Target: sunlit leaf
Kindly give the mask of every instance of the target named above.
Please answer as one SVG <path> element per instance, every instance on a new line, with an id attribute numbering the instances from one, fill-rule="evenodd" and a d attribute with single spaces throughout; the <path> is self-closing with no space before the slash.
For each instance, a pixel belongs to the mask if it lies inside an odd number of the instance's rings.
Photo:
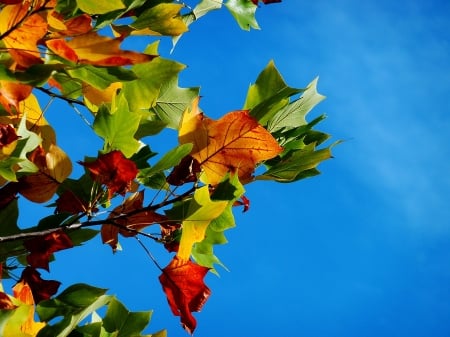
<path id="1" fill-rule="evenodd" d="M 95 161 L 89 162 L 79 162 L 90 171 L 93 180 L 105 185 L 108 187 L 109 199 L 116 193 L 124 195 L 130 188 L 131 182 L 137 175 L 138 171 L 134 162 L 124 157 L 120 151 L 113 151 L 99 156 Z"/>
<path id="2" fill-rule="evenodd" d="M 228 201 L 212 201 L 209 194 L 208 186 L 203 186 L 195 191 L 194 196 L 189 205 L 187 216 L 183 219 L 182 226 L 182 234 L 179 249 L 177 255 L 181 261 L 187 261 L 190 257 L 192 248 L 195 243 L 204 240 L 206 229 L 211 222 L 213 220 L 220 216 L 224 211 L 228 204 Z"/>
<path id="3" fill-rule="evenodd" d="M 180 317 L 183 328 L 192 335 L 196 327 L 196 321 L 191 312 L 196 312 L 200 311 L 210 295 L 210 289 L 204 283 L 203 279 L 209 269 L 196 264 L 189 260 L 185 261 L 180 260 L 175 256 L 170 264 L 164 268 L 162 273 L 159 278 L 173 314 Z"/>
<path id="4" fill-rule="evenodd" d="M 255 17 L 255 14 L 257 7 L 255 4 L 247 0 L 229 0 L 224 4 L 229 10 L 241 28 L 245 30 L 250 30 L 250 28 L 256 29 L 260 29 Z"/>
<path id="5" fill-rule="evenodd" d="M 77 36 L 67 42 L 65 39 L 54 39 L 46 41 L 48 48 L 61 57 L 76 63 L 88 64 L 100 66 L 121 66 L 148 62 L 152 60 L 155 56 L 145 54 L 132 51 L 120 50 L 121 40 L 99 35 L 95 32 L 90 32 L 85 34 Z"/>
<path id="6" fill-rule="evenodd" d="M 121 9 L 125 8 L 125 6 L 121 0 L 96 0 L 95 2 L 91 0 L 76 0 L 78 7 L 84 12 L 88 14 L 102 14 Z"/>
<path id="7" fill-rule="evenodd" d="M 282 149 L 270 133 L 245 111 L 235 111 L 227 114 L 216 122 L 198 113 L 195 103 L 192 110 L 185 112 L 179 132 L 179 143 L 193 143 L 194 145 L 191 155 L 200 163 L 206 177 L 202 179 L 213 185 L 219 183 L 228 172 L 237 173 L 242 182 L 248 182 L 252 180 L 252 175 L 257 164 L 265 160 L 271 159 L 281 153 Z"/>
<path id="8" fill-rule="evenodd" d="M 5 36 L 3 40 L 10 54 L 20 68 L 26 68 L 34 64 L 43 63 L 40 56 L 40 52 L 37 46 L 39 40 L 43 38 L 47 31 L 47 23 L 41 15 L 37 14 L 29 15 L 29 10 L 33 8 L 30 1 L 25 1 L 20 4 L 4 7 L 0 12 L 0 35 L 9 31 L 9 34 Z"/>

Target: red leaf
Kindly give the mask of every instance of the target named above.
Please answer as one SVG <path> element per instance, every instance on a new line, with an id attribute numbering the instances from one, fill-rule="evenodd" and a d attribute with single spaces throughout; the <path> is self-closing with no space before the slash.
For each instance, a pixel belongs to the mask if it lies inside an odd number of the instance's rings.
<path id="1" fill-rule="evenodd" d="M 7 145 L 8 145 L 13 142 L 19 138 L 16 133 L 14 128 L 10 125 L 8 123 L 8 125 L 0 123 L 0 149 Z"/>
<path id="2" fill-rule="evenodd" d="M 169 175 L 166 180 L 170 184 L 176 186 L 180 186 L 188 182 L 196 182 L 198 179 L 197 175 L 201 172 L 201 168 L 199 163 L 196 159 L 189 155 L 184 157 L 178 165 L 174 167 L 173 171 Z"/>
<path id="3" fill-rule="evenodd" d="M 34 301 L 36 304 L 42 301 L 50 298 L 57 292 L 59 287 L 61 283 L 57 281 L 53 280 L 44 280 L 40 277 L 40 273 L 35 269 L 31 267 L 26 267 L 22 273 L 21 278 L 18 282 L 23 281 L 28 284 L 31 289 Z"/>
<path id="4" fill-rule="evenodd" d="M 17 198 L 16 196 L 18 192 L 18 184 L 16 183 L 9 183 L 0 188 L 0 210 L 6 207 L 11 202 Z"/>
<path id="5" fill-rule="evenodd" d="M 66 189 L 56 201 L 56 213 L 62 213 L 67 212 L 75 215 L 86 212 L 89 208 L 88 202 L 82 200 L 71 191 Z"/>
<path id="6" fill-rule="evenodd" d="M 98 159 L 92 162 L 78 162 L 90 171 L 92 179 L 107 186 L 109 197 L 110 198 L 116 193 L 123 195 L 130 189 L 132 180 L 135 178 L 138 172 L 137 168 L 134 162 L 124 157 L 120 151 L 116 150 L 99 156 Z"/>
<path id="7" fill-rule="evenodd" d="M 0 292 L 0 310 L 11 310 L 16 308 L 16 307 L 12 302 L 10 298 L 6 293 L 2 292 Z"/>
<path id="8" fill-rule="evenodd" d="M 246 197 L 244 195 L 239 199 L 241 200 L 236 200 L 233 205 L 234 206 L 243 206 L 243 212 L 247 212 L 249 210 L 250 206 L 250 200 Z"/>
<path id="9" fill-rule="evenodd" d="M 51 256 L 54 252 L 68 248 L 72 248 L 73 246 L 71 239 L 62 231 L 55 231 L 55 232 L 48 234 L 44 236 L 38 237 L 25 241 L 24 244 L 25 248 L 31 253 L 27 257 L 27 261 L 29 265 L 35 268 L 41 268 L 49 270 L 49 260 Z"/>
<path id="10" fill-rule="evenodd" d="M 189 260 L 186 262 L 182 262 L 175 256 L 168 266 L 164 268 L 162 273 L 159 278 L 173 314 L 181 317 L 181 324 L 185 330 L 192 334 L 196 327 L 196 321 L 191 312 L 199 312 L 207 300 L 211 292 L 209 288 L 204 283 L 203 279 L 210 268 L 201 266 Z"/>
<path id="11" fill-rule="evenodd" d="M 136 231 L 140 231 L 146 227 L 159 223 L 163 223 L 167 221 L 167 217 L 152 211 L 143 211 L 144 191 L 134 193 L 134 194 L 127 198 L 123 204 L 115 208 L 107 219 L 113 219 L 116 225 L 108 224 L 104 224 L 101 229 L 101 235 L 103 243 L 106 243 L 110 245 L 114 251 L 117 249 L 118 239 L 118 233 L 125 237 L 131 237 L 137 235 Z M 120 216 L 125 214 L 131 214 L 129 215 L 118 218 L 116 217 Z"/>

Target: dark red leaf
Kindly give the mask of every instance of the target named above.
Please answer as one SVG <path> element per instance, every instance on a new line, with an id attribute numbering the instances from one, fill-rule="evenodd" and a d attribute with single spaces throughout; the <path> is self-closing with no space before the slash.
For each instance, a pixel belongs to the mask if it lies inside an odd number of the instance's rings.
<path id="1" fill-rule="evenodd" d="M 234 206 L 243 206 L 243 212 L 247 212 L 249 210 L 250 206 L 250 200 L 246 197 L 244 195 L 239 199 L 241 200 L 236 200 L 233 205 Z"/>
<path id="2" fill-rule="evenodd" d="M 164 244 L 164 246 L 168 252 L 178 252 L 180 239 L 181 238 L 181 234 L 180 230 L 181 224 L 165 223 L 167 224 L 161 224 L 160 229 L 161 227 L 161 239 Z"/>
<path id="3" fill-rule="evenodd" d="M 173 314 L 181 317 L 181 324 L 185 330 L 192 334 L 196 327 L 196 321 L 191 312 L 199 312 L 207 300 L 211 292 L 209 288 L 204 283 L 203 279 L 210 268 L 201 266 L 189 260 L 186 262 L 182 262 L 175 256 L 168 266 L 164 268 L 162 273 L 159 278 Z"/>
<path id="4" fill-rule="evenodd" d="M 98 182 L 107 186 L 109 197 L 110 198 L 116 193 L 123 195 L 130 189 L 132 180 L 136 177 L 138 170 L 135 163 L 131 160 L 128 159 L 123 156 L 122 152 L 116 150 L 100 156 L 94 162 L 78 162 L 87 168 L 90 172 L 93 179 Z"/>
<path id="5" fill-rule="evenodd" d="M 73 247 L 73 244 L 70 238 L 62 231 L 57 231 L 51 233 L 44 236 L 38 237 L 25 241 L 24 244 L 25 248 L 29 251 L 30 255 L 27 255 L 27 261 L 29 265 L 35 268 L 41 268 L 49 270 L 49 260 L 52 254 L 57 251 Z"/>
<path id="6" fill-rule="evenodd" d="M 0 149 L 18 139 L 19 137 L 16 133 L 14 128 L 12 126 L 8 124 L 4 124 L 0 123 Z"/>
<path id="7" fill-rule="evenodd" d="M 170 184 L 176 186 L 180 186 L 186 183 L 190 182 L 194 182 L 198 179 L 197 175 L 201 170 L 199 162 L 194 158 L 189 155 L 184 157 L 178 165 L 174 167 L 173 171 L 169 175 L 166 180 Z"/>
<path id="8" fill-rule="evenodd" d="M 75 214 L 83 213 L 87 211 L 89 207 L 88 202 L 82 200 L 71 191 L 66 189 L 56 201 L 56 212 L 59 213 L 64 213 L 64 212 L 68 213 Z"/>
<path id="9" fill-rule="evenodd" d="M 23 281 L 28 284 L 31 289 L 33 296 L 34 301 L 36 304 L 44 300 L 51 298 L 57 292 L 59 287 L 61 283 L 57 281 L 53 280 L 44 280 L 40 277 L 40 273 L 35 269 L 31 267 L 26 267 L 22 273 L 21 278 L 18 282 Z"/>
<path id="10" fill-rule="evenodd" d="M 259 1 L 262 1 L 264 4 L 279 3 L 283 0 L 250 0 L 256 5 L 257 5 Z"/>
<path id="11" fill-rule="evenodd" d="M 2 292 L 0 292 L 0 310 L 11 310 L 16 308 L 16 307 L 12 302 L 8 295 L 6 293 Z"/>
<path id="12" fill-rule="evenodd" d="M 17 183 L 8 183 L 0 189 L 0 210 L 6 207 L 11 202 L 16 199 L 16 196 L 18 192 L 19 187 Z"/>

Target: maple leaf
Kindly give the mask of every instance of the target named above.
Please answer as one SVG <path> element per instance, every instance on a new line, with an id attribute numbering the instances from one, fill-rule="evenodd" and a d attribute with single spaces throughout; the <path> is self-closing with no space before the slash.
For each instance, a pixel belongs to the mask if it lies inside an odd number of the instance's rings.
<path id="1" fill-rule="evenodd" d="M 160 282 L 167 297 L 168 302 L 173 314 L 180 317 L 183 328 L 192 335 L 196 327 L 196 321 L 191 312 L 196 312 L 200 311 L 210 295 L 211 291 L 205 284 L 203 279 L 210 268 L 201 266 L 189 260 L 184 262 L 180 260 L 175 256 L 171 262 L 162 270 L 163 272 L 159 278 Z"/>
<path id="2" fill-rule="evenodd" d="M 38 237 L 24 241 L 24 247 L 30 252 L 27 256 L 27 261 L 29 265 L 35 268 L 41 268 L 49 271 L 49 260 L 52 254 L 57 251 L 73 247 L 72 242 L 68 235 L 63 232 L 64 231 L 59 230 L 51 233 L 44 236 Z"/>
<path id="3" fill-rule="evenodd" d="M 212 201 L 210 198 L 208 186 L 204 186 L 195 190 L 194 196 L 190 203 L 186 216 L 182 223 L 182 233 L 178 250 L 177 255 L 181 261 L 187 261 L 191 253 L 193 245 L 197 242 L 200 242 L 204 239 L 206 230 L 211 221 L 220 216 L 228 205 L 228 201 Z"/>
<path id="4" fill-rule="evenodd" d="M 179 131 L 179 140 L 180 144 L 189 143 L 194 144 L 191 154 L 199 163 L 207 179 L 201 178 L 211 185 L 217 185 L 227 172 L 237 173 L 241 182 L 246 183 L 252 181 L 252 175 L 257 164 L 265 160 L 271 159 L 281 153 L 283 149 L 269 132 L 245 111 L 232 111 L 216 121 L 211 120 L 198 111 L 197 101 L 194 101 L 191 111 L 188 110 L 184 113 Z"/>
<path id="5" fill-rule="evenodd" d="M 23 281 L 30 286 L 34 301 L 36 304 L 44 300 L 48 299 L 56 293 L 61 283 L 57 281 L 53 280 L 44 280 L 40 277 L 40 273 L 35 269 L 28 266 L 23 271 L 19 282 Z"/>
<path id="6" fill-rule="evenodd" d="M 0 34 L 6 34 L 3 40 L 8 51 L 11 56 L 20 68 L 27 68 L 34 64 L 44 63 L 41 59 L 37 44 L 45 35 L 47 31 L 47 22 L 42 16 L 36 13 L 31 15 L 29 14 L 37 9 L 31 1 L 25 1 L 17 5 L 7 6 L 0 11 Z"/>
<path id="7" fill-rule="evenodd" d="M 136 177 L 138 170 L 135 163 L 131 160 L 124 157 L 122 152 L 116 150 L 111 152 L 101 155 L 95 161 L 89 162 L 78 162 L 90 171 L 92 179 L 107 186 L 109 197 L 110 198 L 116 193 L 123 195 L 130 189 L 132 180 Z"/>
<path id="8" fill-rule="evenodd" d="M 55 194 L 58 187 L 70 174 L 72 170 L 72 165 L 68 156 L 58 147 L 52 144 L 46 153 L 42 147 L 38 147 L 33 153 L 30 158 L 31 160 L 39 169 L 37 173 L 21 177 L 19 180 L 19 192 L 28 199 L 34 202 L 43 202 L 47 201 Z"/>
<path id="9" fill-rule="evenodd" d="M 137 231 L 139 231 L 151 225 L 166 221 L 167 217 L 152 211 L 144 211 L 115 219 L 117 217 L 143 208 L 144 194 L 144 190 L 133 194 L 128 198 L 126 199 L 124 203 L 113 210 L 108 218 L 113 220 L 118 225 L 104 224 L 101 229 L 102 242 L 110 245 L 114 251 L 117 249 L 118 239 L 119 232 L 122 236 L 127 237 L 135 236 Z"/>
<path id="10" fill-rule="evenodd" d="M 19 331 L 23 333 L 19 336 L 37 336 L 37 334 L 46 324 L 43 322 L 35 322 L 34 319 L 35 304 L 30 286 L 26 282 L 22 280 L 16 284 L 13 288 L 13 293 L 14 297 L 27 306 L 23 306 L 24 311 L 25 315 L 20 311 L 17 319 L 9 320 L 4 328 L 4 337 L 13 337 L 17 336 Z"/>
<path id="11" fill-rule="evenodd" d="M 23 101 L 28 97 L 29 97 L 32 91 L 33 87 L 28 85 L 23 84 L 10 81 L 0 81 L 0 96 L 2 96 L 3 100 L 6 104 L 4 105 L 5 109 L 9 110 L 9 106 L 13 106 L 16 110 L 20 112 L 19 103 Z"/>
<path id="12" fill-rule="evenodd" d="M 150 61 L 157 56 L 123 50 L 120 49 L 121 40 L 99 35 L 95 32 L 88 32 L 88 33 L 76 36 L 69 41 L 62 39 L 53 39 L 46 41 L 47 47 L 59 56 L 75 63 L 90 64 L 100 66 L 122 66 L 142 63 Z"/>
<path id="13" fill-rule="evenodd" d="M 0 150 L 3 150 L 3 148 L 9 145 L 19 138 L 14 128 L 9 124 L 4 124 L 0 123 Z"/>
<path id="14" fill-rule="evenodd" d="M 58 38 L 66 36 L 75 36 L 87 33 L 92 30 L 92 18 L 87 14 L 82 14 L 78 16 L 65 20 L 63 16 L 59 12 L 53 11 L 48 17 L 49 30 L 52 32 L 48 35 L 50 39 L 51 38 Z"/>

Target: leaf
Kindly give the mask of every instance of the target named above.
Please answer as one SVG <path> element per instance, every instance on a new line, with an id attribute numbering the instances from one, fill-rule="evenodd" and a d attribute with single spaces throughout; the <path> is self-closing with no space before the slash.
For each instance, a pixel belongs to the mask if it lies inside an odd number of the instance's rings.
<path id="1" fill-rule="evenodd" d="M 169 184 L 176 186 L 180 186 L 186 183 L 193 182 L 197 182 L 199 178 L 201 172 L 201 168 L 199 162 L 194 158 L 189 155 L 182 159 L 180 163 L 174 167 L 172 171 L 168 176 L 166 180 Z M 183 145 L 192 145 L 190 142 Z"/>
<path id="2" fill-rule="evenodd" d="M 282 149 L 270 133 L 245 111 L 235 111 L 227 114 L 217 121 L 213 121 L 198 113 L 195 103 L 192 110 L 184 114 L 179 133 L 179 140 L 181 144 L 188 143 L 194 144 L 191 154 L 200 164 L 206 177 L 202 179 L 213 185 L 218 184 L 228 172 L 237 173 L 241 182 L 246 183 L 252 180 L 252 174 L 257 164 L 265 160 L 271 159 L 281 153 Z"/>
<path id="3" fill-rule="evenodd" d="M 30 287 L 26 282 L 20 280 L 13 288 L 13 297 L 19 301 L 15 303 L 18 307 L 6 323 L 2 336 L 5 337 L 25 337 L 36 336 L 39 331 L 46 325 L 42 322 L 34 322 L 34 302 Z"/>
<path id="4" fill-rule="evenodd" d="M 163 121 L 167 124 L 167 127 L 174 129 L 178 129 L 183 112 L 189 107 L 194 99 L 198 96 L 199 88 L 179 88 L 177 78 L 174 78 L 169 81 L 163 83 L 161 87 L 159 96 L 156 101 L 156 105 L 152 109 L 159 117 Z"/>
<path id="5" fill-rule="evenodd" d="M 121 0 L 99 0 L 95 1 L 89 0 L 76 0 L 78 7 L 84 12 L 91 15 L 96 14 L 103 14 L 117 10 L 124 9 L 125 7 Z"/>
<path id="6" fill-rule="evenodd" d="M 139 334 L 149 323 L 152 311 L 140 312 L 131 312 L 120 302 L 113 297 L 108 305 L 107 311 L 103 320 L 103 326 L 106 331 L 116 337 L 142 336 Z"/>
<path id="7" fill-rule="evenodd" d="M 4 108 L 7 108 L 12 105 L 16 110 L 20 110 L 19 103 L 24 100 L 30 95 L 33 88 L 31 86 L 11 81 L 0 81 L 0 95 L 10 104 Z"/>
<path id="8" fill-rule="evenodd" d="M 37 46 L 38 42 L 43 38 L 47 31 L 47 24 L 44 18 L 40 15 L 36 13 L 30 15 L 29 11 L 38 10 L 32 6 L 35 5 L 28 1 L 24 1 L 23 3 L 2 8 L 0 12 L 0 34 L 11 32 L 2 39 L 9 53 L 20 68 L 26 68 L 34 64 L 43 63 L 40 56 L 40 52 Z"/>
<path id="9" fill-rule="evenodd" d="M 44 280 L 40 277 L 40 273 L 35 269 L 31 267 L 27 267 L 23 270 L 20 281 L 18 282 L 22 281 L 29 285 L 35 304 L 39 303 L 44 300 L 47 300 L 56 293 L 60 285 L 60 282 L 52 280 Z"/>
<path id="10" fill-rule="evenodd" d="M 7 146 L 16 141 L 19 137 L 17 134 L 15 129 L 9 124 L 4 124 L 0 123 L 0 150 L 4 151 L 3 150 L 3 148 Z"/>
<path id="11" fill-rule="evenodd" d="M 318 78 L 316 78 L 308 85 L 299 99 L 291 103 L 279 111 L 268 123 L 268 130 L 273 133 L 278 131 L 281 129 L 286 129 L 288 130 L 306 124 L 305 116 L 320 102 L 326 97 L 317 93 L 317 84 Z"/>
<path id="12" fill-rule="evenodd" d="M 93 128 L 96 133 L 105 140 L 104 150 L 107 152 L 113 150 L 119 150 L 128 158 L 137 152 L 141 145 L 134 137 L 139 125 L 140 119 L 140 115 L 129 110 L 127 102 L 123 95 L 119 95 L 117 99 L 118 103 L 116 108 L 110 112 L 106 106 L 101 106 L 94 121 Z"/>
<path id="13" fill-rule="evenodd" d="M 289 97 L 290 97 L 303 91 L 303 89 L 292 88 L 288 86 L 275 66 L 274 62 L 270 61 L 266 68 L 259 74 L 255 83 L 249 88 L 244 106 L 244 109 L 250 110 L 250 115 L 257 119 L 262 125 L 266 125 L 267 123 L 278 111 L 289 103 Z"/>
<path id="14" fill-rule="evenodd" d="M 58 230 L 49 234 L 24 241 L 24 247 L 30 252 L 27 256 L 27 261 L 32 267 L 37 268 L 42 268 L 49 271 L 49 260 L 52 254 L 57 251 L 74 247 L 69 237 L 62 230 Z"/>
<path id="15" fill-rule="evenodd" d="M 58 147 L 52 144 L 46 153 L 40 146 L 33 154 L 32 160 L 40 170 L 37 173 L 21 177 L 19 181 L 19 192 L 28 199 L 34 202 L 44 202 L 49 200 L 56 192 L 59 186 L 70 174 L 72 170 L 72 165 L 68 156 Z"/>
<path id="16" fill-rule="evenodd" d="M 204 239 L 206 230 L 211 221 L 220 216 L 228 205 L 228 201 L 212 201 L 209 194 L 208 186 L 204 186 L 195 190 L 193 198 L 190 202 L 186 217 L 183 219 L 182 226 L 182 232 L 179 249 L 176 256 L 182 261 L 188 261 L 194 244 L 194 243 L 202 241 Z"/>
<path id="17" fill-rule="evenodd" d="M 250 28 L 256 29 L 260 29 L 260 28 L 255 18 L 255 14 L 257 7 L 255 4 L 247 0 L 229 0 L 224 4 L 229 10 L 239 25 L 243 30 L 250 30 Z"/>
<path id="18" fill-rule="evenodd" d="M 318 150 L 315 149 L 315 144 L 310 144 L 303 149 L 295 151 L 288 156 L 282 159 L 272 166 L 263 174 L 255 178 L 258 180 L 274 180 L 280 182 L 290 182 L 298 180 L 319 174 L 316 168 L 321 162 L 332 157 L 330 147 Z"/>
<path id="19" fill-rule="evenodd" d="M 60 294 L 56 298 L 39 303 L 36 310 L 41 320 L 48 322 L 57 317 L 61 316 L 62 318 L 56 321 L 53 325 L 48 324 L 39 332 L 39 337 L 67 337 L 85 318 L 96 310 L 108 304 L 112 297 L 104 294 L 107 290 L 94 287 L 84 284 L 76 284 L 69 287 Z"/>
<path id="20" fill-rule="evenodd" d="M 108 219 L 112 219 L 115 223 L 115 225 L 107 224 L 102 225 L 101 232 L 102 242 L 110 245 L 114 252 L 117 248 L 119 232 L 122 236 L 127 237 L 135 236 L 137 232 L 149 226 L 167 221 L 167 217 L 152 211 L 143 211 L 144 191 L 140 191 L 133 194 L 127 198 L 123 204 L 115 208 L 109 215 Z M 133 214 L 126 216 L 122 216 L 132 212 Z"/>
<path id="21" fill-rule="evenodd" d="M 200 311 L 210 295 L 210 289 L 204 283 L 203 279 L 208 271 L 208 268 L 200 266 L 189 260 L 184 262 L 175 256 L 168 266 L 164 268 L 162 273 L 159 278 L 173 314 L 181 317 L 181 323 L 184 329 L 192 335 L 196 327 L 196 321 L 191 312 L 196 312 Z"/>
<path id="22" fill-rule="evenodd" d="M 99 35 L 95 32 L 90 32 L 74 37 L 68 41 L 64 39 L 53 39 L 46 41 L 47 47 L 59 56 L 74 63 L 89 64 L 99 66 L 122 66 L 148 62 L 152 60 L 155 56 L 120 49 L 121 40 Z"/>
<path id="23" fill-rule="evenodd" d="M 143 11 L 137 18 L 135 21 L 128 26 L 113 26 L 114 31 L 123 35 L 154 35 L 173 36 L 177 36 L 187 31 L 187 27 L 180 14 L 180 10 L 185 6 L 182 4 L 160 3 Z"/>
<path id="24" fill-rule="evenodd" d="M 146 110 L 156 105 L 157 100 L 160 95 L 160 91 L 163 84 L 175 79 L 178 73 L 186 67 L 179 63 L 159 57 L 150 62 L 136 65 L 131 68 L 138 78 L 137 80 L 124 83 L 123 92 L 128 102 L 131 111 L 138 111 L 142 109 Z M 157 43 L 147 48 L 149 53 L 155 53 L 157 48 Z"/>
<path id="25" fill-rule="evenodd" d="M 123 195 L 130 189 L 131 182 L 137 175 L 138 171 L 134 162 L 124 157 L 120 151 L 113 151 L 99 156 L 95 161 L 89 162 L 78 162 L 87 168 L 90 172 L 93 180 L 97 181 L 101 184 L 107 185 L 109 196 L 110 199 L 115 193 Z"/>
<path id="26" fill-rule="evenodd" d="M 105 89 L 109 87 L 113 83 L 129 81 L 133 80 L 137 78 L 135 74 L 131 71 L 127 69 L 120 67 L 97 67 L 90 65 L 81 65 L 71 69 L 67 69 L 67 72 L 71 77 L 79 79 L 88 84 L 98 89 Z"/>

